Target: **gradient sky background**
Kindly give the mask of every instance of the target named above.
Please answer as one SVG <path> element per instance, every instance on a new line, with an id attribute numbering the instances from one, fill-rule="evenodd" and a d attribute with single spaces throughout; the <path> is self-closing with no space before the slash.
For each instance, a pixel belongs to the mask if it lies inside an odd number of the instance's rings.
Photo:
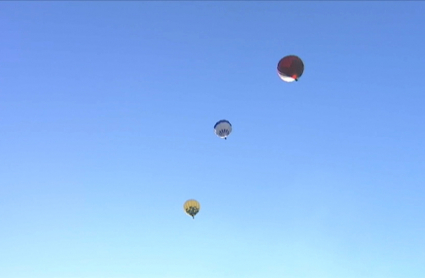
<path id="1" fill-rule="evenodd" d="M 0 277 L 6 278 L 325 278 L 425 278 L 425 161 L 424 126 L 425 2 L 419 2 L 196 2 L 0 2 Z M 299 82 L 285 83 L 275 74 L 279 58 L 290 54 L 300 55 L 305 64 L 305 71 Z M 233 132 L 226 141 L 214 136 L 213 127 L 219 119 L 228 119 L 233 125 Z M 183 202 L 193 197 L 201 203 L 201 211 L 194 220 L 183 212 Z"/>

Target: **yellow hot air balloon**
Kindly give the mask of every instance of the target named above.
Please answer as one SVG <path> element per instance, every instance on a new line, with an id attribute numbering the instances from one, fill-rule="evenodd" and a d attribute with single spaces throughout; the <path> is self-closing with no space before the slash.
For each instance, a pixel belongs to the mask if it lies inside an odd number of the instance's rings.
<path id="1" fill-rule="evenodd" d="M 199 202 L 193 199 L 189 199 L 191 200 L 186 201 L 183 206 L 186 213 L 194 218 L 194 216 L 198 213 L 200 209 L 200 205 Z"/>

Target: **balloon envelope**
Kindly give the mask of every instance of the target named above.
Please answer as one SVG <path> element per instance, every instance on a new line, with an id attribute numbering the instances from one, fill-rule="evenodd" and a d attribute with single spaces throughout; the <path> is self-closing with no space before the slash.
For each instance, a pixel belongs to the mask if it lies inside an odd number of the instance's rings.
<path id="1" fill-rule="evenodd" d="M 187 200 L 184 204 L 184 206 L 183 206 L 186 213 L 194 218 L 194 216 L 198 213 L 200 209 L 200 205 L 199 202 L 193 199 L 189 199 L 191 200 Z"/>
<path id="2" fill-rule="evenodd" d="M 290 56 L 286 56 L 279 61 L 277 67 L 278 74 L 281 79 L 286 82 L 290 82 L 297 81 L 302 76 L 304 69 L 304 65 L 302 60 L 297 56 L 293 55 L 288 55 Z"/>
<path id="3" fill-rule="evenodd" d="M 221 138 L 222 138 L 226 139 L 232 131 L 232 126 L 229 121 L 225 120 L 219 120 L 214 126 L 215 134 Z"/>

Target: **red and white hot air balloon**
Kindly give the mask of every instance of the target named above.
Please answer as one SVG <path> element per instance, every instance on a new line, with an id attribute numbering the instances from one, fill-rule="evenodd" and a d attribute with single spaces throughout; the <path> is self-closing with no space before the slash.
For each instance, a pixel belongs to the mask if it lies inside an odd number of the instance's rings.
<path id="1" fill-rule="evenodd" d="M 303 74 L 304 68 L 304 64 L 302 60 L 297 56 L 293 55 L 288 55 L 290 56 L 286 56 L 280 60 L 277 66 L 278 75 L 283 81 L 288 82 L 298 81 L 298 80 L 301 76 Z"/>

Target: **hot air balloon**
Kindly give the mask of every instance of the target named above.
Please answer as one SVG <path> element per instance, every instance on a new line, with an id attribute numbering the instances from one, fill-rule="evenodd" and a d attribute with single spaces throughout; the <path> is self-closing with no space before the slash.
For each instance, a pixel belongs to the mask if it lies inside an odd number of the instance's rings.
<path id="1" fill-rule="evenodd" d="M 183 206 L 185 211 L 188 215 L 192 216 L 193 220 L 194 218 L 194 216 L 198 213 L 200 209 L 200 205 L 199 202 L 193 199 L 189 199 L 191 200 L 186 201 Z"/>
<path id="2" fill-rule="evenodd" d="M 283 81 L 288 82 L 298 81 L 298 77 L 299 79 L 303 73 L 304 69 L 304 65 L 302 60 L 297 56 L 293 55 L 290 55 L 285 57 L 280 60 L 277 66 L 278 75 Z"/>
<path id="3" fill-rule="evenodd" d="M 214 126 L 215 134 L 221 138 L 227 139 L 227 137 L 232 131 L 232 126 L 229 121 L 225 120 L 219 120 Z"/>

